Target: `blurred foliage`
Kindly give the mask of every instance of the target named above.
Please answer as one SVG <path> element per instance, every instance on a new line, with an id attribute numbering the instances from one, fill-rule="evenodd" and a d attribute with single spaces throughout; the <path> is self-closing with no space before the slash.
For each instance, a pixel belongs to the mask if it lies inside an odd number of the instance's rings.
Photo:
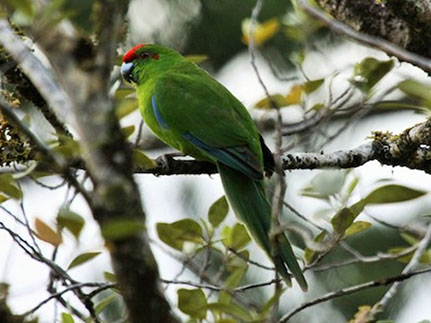
<path id="1" fill-rule="evenodd" d="M 204 53 L 211 58 L 211 62 L 215 68 L 220 68 L 231 58 L 236 54 L 245 49 L 245 44 L 241 41 L 242 37 L 242 31 L 241 26 L 244 20 L 249 18 L 252 10 L 255 4 L 254 1 L 205 0 L 201 0 L 201 9 L 199 21 L 195 22 L 188 32 L 188 40 L 185 49 L 185 53 Z M 281 18 L 288 9 L 292 9 L 290 2 L 286 1 L 269 0 L 265 2 L 261 12 L 260 18 L 262 21 L 276 17 Z"/>
<path id="2" fill-rule="evenodd" d="M 210 57 L 211 66 L 216 69 L 220 68 L 237 54 L 247 49 L 249 20 L 255 1 L 202 0 L 201 0 L 201 9 L 199 19 L 191 24 L 188 31 L 187 41 L 184 49 L 184 53 L 203 53 Z M 315 30 L 322 29 L 319 25 L 304 16 L 300 17 L 294 13 L 294 8 L 290 1 L 269 0 L 265 1 L 259 16 L 260 25 L 256 26 L 255 35 L 256 44 L 261 47 L 261 52 L 267 59 L 269 63 L 274 65 L 276 70 L 281 73 L 291 69 L 297 62 L 297 58 L 303 57 L 304 44 L 303 40 L 312 37 L 316 37 Z M 326 33 L 317 33 L 317 39 Z"/>

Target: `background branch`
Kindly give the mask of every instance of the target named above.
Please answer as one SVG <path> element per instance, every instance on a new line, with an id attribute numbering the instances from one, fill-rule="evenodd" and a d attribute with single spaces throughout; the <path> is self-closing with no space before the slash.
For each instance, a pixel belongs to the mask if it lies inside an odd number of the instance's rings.
<path id="1" fill-rule="evenodd" d="M 392 284 L 395 282 L 400 282 L 415 276 L 431 272 L 431 267 L 426 269 L 420 270 L 380 280 L 373 281 L 358 285 L 346 288 L 341 289 L 337 291 L 331 292 L 307 302 L 304 303 L 300 306 L 294 309 L 282 317 L 278 322 L 287 322 L 294 316 L 298 313 L 307 308 L 327 301 L 336 298 L 359 292 L 366 289 L 373 288 L 381 286 L 387 286 Z"/>
<path id="2" fill-rule="evenodd" d="M 424 237 L 420 242 L 410 261 L 407 265 L 402 271 L 402 275 L 406 275 L 413 272 L 414 268 L 418 265 L 421 257 L 426 250 L 429 246 L 431 242 L 431 223 L 427 226 L 427 230 Z M 385 308 L 396 293 L 399 287 L 400 287 L 401 281 L 395 281 L 381 299 L 380 301 L 375 304 L 370 312 L 370 317 L 374 318 L 376 314 L 384 310 Z"/>
<path id="3" fill-rule="evenodd" d="M 317 19 L 333 31 L 347 36 L 361 43 L 381 50 L 396 57 L 402 61 L 410 62 L 431 74 L 431 54 L 429 50 L 429 46 L 423 44 L 422 34 L 418 34 L 415 40 L 426 46 L 420 46 L 413 42 L 407 26 L 390 12 L 386 12 L 383 5 L 377 4 L 374 0 L 358 1 L 350 0 L 316 1 L 319 3 L 340 22 L 329 17 L 325 13 L 310 5 L 307 0 L 298 0 L 298 3 L 305 12 Z M 368 22 L 363 20 L 372 18 L 376 20 L 376 24 Z M 376 25 L 377 30 L 364 28 Z M 385 21 L 383 25 L 378 21 Z M 386 19 L 388 19 L 388 25 L 386 25 Z M 342 14 L 337 16 L 338 11 Z"/>

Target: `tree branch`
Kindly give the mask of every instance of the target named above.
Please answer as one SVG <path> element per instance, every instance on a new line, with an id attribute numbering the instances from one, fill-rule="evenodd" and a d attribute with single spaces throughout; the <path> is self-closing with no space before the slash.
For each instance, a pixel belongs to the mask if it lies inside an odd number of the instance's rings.
<path id="1" fill-rule="evenodd" d="M 62 22 L 51 28 L 43 30 L 44 36 L 38 38 L 38 44 L 46 54 L 56 74 L 54 78 L 39 61 L 13 33 L 6 20 L 0 20 L 0 42 L 13 57 L 54 111 L 59 114 L 66 112 L 68 124 L 72 124 L 79 135 L 86 168 L 94 184 L 91 208 L 93 215 L 104 232 L 104 227 L 122 221 L 145 222 L 139 191 L 133 179 L 131 150 L 125 140 L 116 117 L 112 100 L 108 95 L 110 74 L 116 54 L 116 47 L 123 35 L 125 15 L 128 7 L 128 1 L 100 0 L 99 6 L 102 23 L 98 37 L 98 45 L 94 53 L 83 52 L 85 58 L 73 56 L 81 48 L 82 42 L 70 27 Z M 108 243 L 114 268 L 124 300 L 129 311 L 130 322 L 141 322 L 144 317 L 147 321 L 162 322 L 177 322 L 163 294 L 158 277 L 158 269 L 150 248 L 146 231 L 140 231 L 130 235 L 116 238 L 105 235 L 105 239 Z M 54 79 L 60 80 L 58 84 Z"/>
<path id="2" fill-rule="evenodd" d="M 44 305 L 53 299 L 56 299 L 66 293 L 77 289 L 81 289 L 84 287 L 94 287 L 106 289 L 115 287 L 117 285 L 113 283 L 98 283 L 90 282 L 88 283 L 79 283 L 66 286 L 64 289 L 58 292 L 52 294 L 48 297 L 42 301 L 30 310 L 29 310 L 22 314 L 23 318 L 34 313 L 35 312 Z"/>
<path id="3" fill-rule="evenodd" d="M 392 284 L 395 282 L 399 282 L 410 278 L 414 276 L 422 274 L 431 272 L 431 267 L 426 269 L 420 270 L 380 280 L 373 281 L 358 285 L 341 289 L 337 291 L 331 292 L 307 302 L 294 309 L 282 317 L 278 322 L 286 322 L 298 313 L 307 308 L 327 301 L 333 299 L 344 296 L 359 292 L 366 289 L 373 288 L 381 286 L 387 286 Z"/>
<path id="4" fill-rule="evenodd" d="M 358 167 L 370 161 L 377 160 L 383 165 L 394 166 L 401 166 L 416 170 L 421 170 L 431 174 L 431 159 L 429 155 L 429 148 L 431 145 L 431 120 L 424 122 L 407 129 L 399 135 L 393 135 L 389 133 L 375 132 L 373 141 L 359 146 L 353 149 L 336 151 L 331 153 L 289 153 L 282 156 L 283 170 L 305 169 L 352 168 Z M 152 168 L 147 168 L 140 166 L 135 166 L 133 170 L 134 174 L 152 174 L 158 176 L 185 175 L 210 175 L 218 172 L 214 164 L 204 161 L 164 158 L 161 156 L 155 160 L 156 166 Z M 71 166 L 84 169 L 86 165 L 80 160 L 75 160 L 71 162 Z"/>
<path id="5" fill-rule="evenodd" d="M 398 135 L 393 135 L 389 133 L 375 132 L 373 141 L 362 145 L 350 150 L 343 150 L 325 154 L 315 153 L 293 153 L 282 155 L 283 170 L 305 169 L 350 168 L 358 167 L 370 161 L 375 160 L 384 165 L 395 166 L 403 166 L 412 169 L 425 171 L 427 173 L 431 173 L 431 159 L 428 152 L 431 145 L 431 120 L 419 124 L 407 129 Z M 151 169 L 135 168 L 135 173 L 144 173 L 158 175 L 172 175 L 187 174 L 191 175 L 202 174 L 211 174 L 216 173 L 216 168 L 211 164 L 207 162 L 170 159 L 168 165 L 164 165 L 160 157 L 156 167 Z"/>
<path id="6" fill-rule="evenodd" d="M 424 237 L 419 244 L 410 261 L 404 269 L 403 268 L 402 274 L 406 275 L 412 272 L 415 267 L 419 264 L 420 259 L 422 255 L 430 244 L 431 242 L 431 222 L 428 226 L 426 233 Z M 370 312 L 370 316 L 373 317 L 378 313 L 384 310 L 384 309 L 396 293 L 401 283 L 400 281 L 395 281 L 392 285 L 388 291 L 384 295 L 379 302 L 375 304 Z"/>
<path id="7" fill-rule="evenodd" d="M 307 13 L 317 19 L 333 31 L 347 36 L 363 44 L 371 46 L 379 49 L 404 61 L 408 62 L 421 68 L 426 72 L 431 73 L 431 52 L 427 42 L 424 46 L 420 46 L 414 41 L 422 43 L 424 39 L 421 33 L 413 38 L 407 25 L 395 16 L 382 5 L 377 3 L 373 0 L 356 1 L 352 0 L 318 0 L 317 2 L 326 10 L 334 16 L 337 20 L 331 18 L 320 10 L 310 5 L 307 0 L 298 0 L 299 6 Z"/>

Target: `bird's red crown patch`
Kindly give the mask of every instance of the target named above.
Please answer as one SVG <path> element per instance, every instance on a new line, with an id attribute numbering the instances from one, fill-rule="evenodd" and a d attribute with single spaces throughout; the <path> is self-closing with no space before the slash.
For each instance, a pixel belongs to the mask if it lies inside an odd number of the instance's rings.
<path id="1" fill-rule="evenodd" d="M 135 46 L 126 53 L 123 57 L 123 63 L 127 63 L 133 61 L 135 58 L 136 60 L 136 51 L 142 47 L 146 46 L 144 45 L 146 44 L 140 44 Z"/>

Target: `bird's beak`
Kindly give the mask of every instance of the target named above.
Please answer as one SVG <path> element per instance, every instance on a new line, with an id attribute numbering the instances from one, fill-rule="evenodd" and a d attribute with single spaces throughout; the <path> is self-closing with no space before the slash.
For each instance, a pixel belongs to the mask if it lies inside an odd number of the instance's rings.
<path id="1" fill-rule="evenodd" d="M 136 83 L 135 79 L 134 79 L 132 71 L 133 71 L 133 66 L 134 68 L 133 62 L 129 62 L 127 63 L 123 63 L 121 66 L 121 73 L 123 77 L 127 82 L 132 83 Z"/>

